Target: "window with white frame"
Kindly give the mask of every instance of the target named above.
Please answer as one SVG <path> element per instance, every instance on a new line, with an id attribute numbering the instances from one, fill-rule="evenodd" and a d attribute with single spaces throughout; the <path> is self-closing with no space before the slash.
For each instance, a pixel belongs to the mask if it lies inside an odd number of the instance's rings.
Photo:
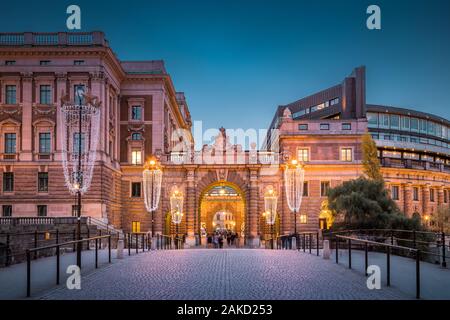
<path id="1" fill-rule="evenodd" d="M 309 149 L 307 148 L 299 148 L 297 152 L 298 160 L 298 161 L 303 162 L 308 162 L 309 160 Z"/>
<path id="2" fill-rule="evenodd" d="M 131 120 L 139 121 L 142 120 L 142 106 L 137 105 L 133 105 L 131 109 Z"/>
<path id="3" fill-rule="evenodd" d="M 5 142 L 4 146 L 5 154 L 15 154 L 16 152 L 16 133 L 5 133 L 4 138 L 5 136 Z"/>
<path id="4" fill-rule="evenodd" d="M 45 153 L 51 153 L 51 134 L 48 132 L 42 132 L 40 133 L 39 134 L 39 153 L 47 154 Z"/>
<path id="5" fill-rule="evenodd" d="M 131 155 L 131 163 L 134 165 L 138 165 L 142 164 L 142 151 L 140 150 L 132 150 Z"/>
<path id="6" fill-rule="evenodd" d="M 341 161 L 350 162 L 353 160 L 352 157 L 352 148 L 341 148 Z"/>

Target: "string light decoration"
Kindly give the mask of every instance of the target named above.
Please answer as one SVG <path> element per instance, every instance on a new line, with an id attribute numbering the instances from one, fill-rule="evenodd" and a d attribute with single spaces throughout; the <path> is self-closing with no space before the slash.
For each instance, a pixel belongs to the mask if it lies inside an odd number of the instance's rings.
<path id="1" fill-rule="evenodd" d="M 278 197 L 272 186 L 269 186 L 264 195 L 264 199 L 265 209 L 264 215 L 266 222 L 270 227 L 271 239 L 271 247 L 273 250 L 274 246 L 274 225 L 276 220 L 277 210 L 277 205 Z"/>
<path id="2" fill-rule="evenodd" d="M 143 173 L 143 182 L 144 200 L 145 206 L 147 210 L 152 216 L 152 238 L 155 234 L 154 225 L 154 212 L 158 209 L 161 192 L 162 175 L 163 175 L 162 171 L 155 160 L 151 159 L 145 163 Z"/>
<path id="3" fill-rule="evenodd" d="M 90 95 L 80 90 L 76 92 L 77 100 L 81 104 L 77 104 L 69 101 L 69 97 L 64 95 L 61 100 L 62 104 L 60 110 L 60 114 L 62 122 L 60 128 L 60 135 L 62 143 L 62 162 L 65 181 L 66 186 L 72 194 L 85 194 L 88 190 L 91 184 L 94 166 L 96 159 L 96 151 L 99 139 L 100 117 L 100 109 L 101 103 L 98 98 Z"/>
<path id="4" fill-rule="evenodd" d="M 171 216 L 173 224 L 174 222 L 177 226 L 181 223 L 183 215 L 183 202 L 184 198 L 183 193 L 176 189 L 175 189 L 170 198 Z"/>
<path id="5" fill-rule="evenodd" d="M 69 94 L 62 93 L 61 106 L 59 110 L 59 114 L 61 119 L 60 134 L 60 138 L 62 142 L 62 164 L 65 183 L 70 192 L 77 195 L 77 240 L 81 240 L 81 196 L 87 192 L 91 184 L 96 157 L 96 150 L 99 139 L 100 117 L 100 109 L 101 103 L 96 96 L 94 96 L 85 91 L 83 86 L 77 86 L 74 93 L 75 101 L 71 101 Z M 78 267 L 81 267 L 81 242 L 77 242 L 77 251 L 76 258 Z"/>
<path id="6" fill-rule="evenodd" d="M 297 233 L 297 223 L 296 218 L 301 206 L 303 194 L 304 180 L 304 176 L 305 172 L 302 165 L 298 164 L 297 160 L 293 159 L 288 165 L 287 163 L 284 174 L 284 179 L 286 196 L 289 209 L 293 212 L 294 216 L 294 220 L 295 236 Z"/>

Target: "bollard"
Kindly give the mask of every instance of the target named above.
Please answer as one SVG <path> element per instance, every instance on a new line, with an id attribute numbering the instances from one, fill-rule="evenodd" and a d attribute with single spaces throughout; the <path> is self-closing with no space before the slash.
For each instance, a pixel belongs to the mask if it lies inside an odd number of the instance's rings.
<path id="1" fill-rule="evenodd" d="M 119 239 L 117 245 L 117 259 L 123 259 L 124 242 L 124 240 L 123 239 Z"/>
<path id="2" fill-rule="evenodd" d="M 329 240 L 323 240 L 323 259 L 327 259 L 326 260 L 330 259 L 331 253 L 330 248 L 330 244 Z"/>

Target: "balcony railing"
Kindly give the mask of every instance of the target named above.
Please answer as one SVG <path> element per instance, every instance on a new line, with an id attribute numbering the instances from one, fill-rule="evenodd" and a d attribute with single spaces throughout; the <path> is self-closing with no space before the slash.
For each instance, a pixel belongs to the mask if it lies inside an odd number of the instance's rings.
<path id="1" fill-rule="evenodd" d="M 161 162 L 169 164 L 264 164 L 262 165 L 278 164 L 279 158 L 279 154 L 275 152 L 260 151 L 256 152 L 243 151 L 214 153 L 197 151 L 192 154 L 185 152 L 172 152 L 169 154 L 161 157 Z"/>
<path id="2" fill-rule="evenodd" d="M 433 162 L 421 160 L 406 159 L 394 158 L 384 157 L 380 159 L 381 165 L 385 167 L 401 168 L 410 169 L 426 170 L 435 171 L 446 172 L 450 172 L 450 166 L 442 163 L 437 162 Z"/>
<path id="3" fill-rule="evenodd" d="M 30 32 L 20 33 L 0 33 L 0 46 L 20 46 L 24 45 L 35 46 L 51 46 L 55 45 L 62 46 L 73 46 L 96 45 L 108 46 L 108 44 L 102 32 L 94 31 L 96 32 L 69 32 L 47 33 L 34 33 Z"/>
<path id="4" fill-rule="evenodd" d="M 3 153 L 5 154 L 1 154 L 1 159 L 5 161 L 16 161 L 18 158 L 18 154 L 14 153 Z"/>

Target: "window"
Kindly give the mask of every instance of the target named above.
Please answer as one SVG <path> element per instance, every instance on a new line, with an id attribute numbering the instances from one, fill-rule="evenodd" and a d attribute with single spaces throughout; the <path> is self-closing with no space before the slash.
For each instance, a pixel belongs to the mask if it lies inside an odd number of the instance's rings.
<path id="1" fill-rule="evenodd" d="M 413 201 L 419 201 L 419 188 L 417 187 L 413 187 Z"/>
<path id="2" fill-rule="evenodd" d="M 140 106 L 132 106 L 131 119 L 134 120 L 142 120 L 142 107 Z"/>
<path id="3" fill-rule="evenodd" d="M 352 160 L 352 149 L 350 148 L 342 148 L 341 151 L 341 161 L 351 162 Z"/>
<path id="4" fill-rule="evenodd" d="M 293 113 L 292 118 L 294 119 L 299 117 L 305 115 L 306 111 L 304 108 L 303 110 L 301 110 L 297 112 Z"/>
<path id="5" fill-rule="evenodd" d="M 6 154 L 15 154 L 16 152 L 16 134 L 14 133 L 5 133 L 5 142 L 4 149 Z"/>
<path id="6" fill-rule="evenodd" d="M 367 113 L 367 115 L 368 123 L 369 127 L 378 127 L 378 113 Z"/>
<path id="7" fill-rule="evenodd" d="M 308 197 L 309 192 L 308 187 L 308 182 L 304 182 L 303 189 L 303 197 Z"/>
<path id="8" fill-rule="evenodd" d="M 16 61 L 12 60 L 7 60 L 6 62 L 5 60 L 5 65 L 10 66 L 17 64 L 16 63 Z"/>
<path id="9" fill-rule="evenodd" d="M 141 197 L 141 183 L 139 182 L 132 182 L 131 185 L 131 197 Z"/>
<path id="10" fill-rule="evenodd" d="M 74 100 L 75 104 L 79 105 L 83 105 L 85 102 L 84 94 L 85 92 L 85 85 L 79 84 L 74 86 Z"/>
<path id="11" fill-rule="evenodd" d="M 13 192 L 14 190 L 14 174 L 11 172 L 4 172 L 3 175 L 3 191 L 6 192 Z"/>
<path id="12" fill-rule="evenodd" d="M 83 154 L 85 149 L 85 134 L 83 133 L 81 133 L 81 146 L 80 143 L 80 133 L 74 133 L 73 144 L 73 152 L 74 154 L 78 154 L 81 147 L 81 154 Z"/>
<path id="13" fill-rule="evenodd" d="M 448 190 L 444 190 L 444 203 L 448 203 Z"/>
<path id="14" fill-rule="evenodd" d="M 303 162 L 308 162 L 309 160 L 309 149 L 303 148 L 299 149 L 298 150 L 298 161 Z"/>
<path id="15" fill-rule="evenodd" d="M 40 88 L 40 104 L 50 104 L 51 102 L 51 86 L 49 85 L 41 85 Z"/>
<path id="16" fill-rule="evenodd" d="M 430 202 L 434 202 L 435 200 L 435 194 L 434 189 L 430 188 Z"/>
<path id="17" fill-rule="evenodd" d="M 392 191 L 392 195 L 391 196 L 393 200 L 399 200 L 399 187 L 397 186 L 392 186 L 391 193 Z"/>
<path id="18" fill-rule="evenodd" d="M 12 205 L 3 205 L 2 208 L 2 216 L 5 217 L 11 217 L 12 215 Z"/>
<path id="19" fill-rule="evenodd" d="M 301 214 L 300 217 L 300 224 L 307 224 L 307 215 L 305 214 Z"/>
<path id="20" fill-rule="evenodd" d="M 385 128 L 389 128 L 389 115 L 387 114 L 379 114 L 379 127 Z"/>
<path id="21" fill-rule="evenodd" d="M 6 85 L 6 104 L 16 104 L 16 86 L 14 85 Z"/>
<path id="22" fill-rule="evenodd" d="M 48 192 L 48 172 L 39 172 L 38 175 L 38 192 Z"/>
<path id="23" fill-rule="evenodd" d="M 304 131 L 308 130 L 308 124 L 299 124 L 298 129 Z"/>
<path id="24" fill-rule="evenodd" d="M 330 182 L 328 181 L 322 181 L 321 184 L 321 197 L 325 197 L 328 196 L 328 192 L 330 187 Z"/>
<path id="25" fill-rule="evenodd" d="M 408 117 L 402 116 L 401 120 L 402 122 L 402 129 L 405 130 L 409 130 L 410 128 L 410 118 Z"/>
<path id="26" fill-rule="evenodd" d="M 427 133 L 427 121 L 422 119 L 418 120 L 420 121 L 420 132 L 425 133 Z"/>
<path id="27" fill-rule="evenodd" d="M 84 65 L 85 61 L 83 60 L 74 60 L 74 64 L 75 66 Z"/>
<path id="28" fill-rule="evenodd" d="M 45 66 L 50 65 L 50 60 L 41 60 L 40 63 L 41 66 Z"/>
<path id="29" fill-rule="evenodd" d="M 342 126 L 342 130 L 351 130 L 351 123 L 343 123 Z"/>
<path id="30" fill-rule="evenodd" d="M 142 140 L 142 134 L 140 133 L 132 133 L 132 140 Z"/>
<path id="31" fill-rule="evenodd" d="M 329 105 L 331 106 L 335 105 L 339 103 L 339 98 L 335 98 L 329 101 Z"/>
<path id="32" fill-rule="evenodd" d="M 37 205 L 37 215 L 40 217 L 46 217 L 47 215 L 47 205 Z"/>
<path id="33" fill-rule="evenodd" d="M 72 215 L 73 217 L 77 217 L 78 215 L 78 205 L 72 205 Z"/>
<path id="34" fill-rule="evenodd" d="M 399 128 L 399 120 L 401 118 L 397 115 L 391 115 L 390 118 L 390 124 L 391 128 Z"/>
<path id="35" fill-rule="evenodd" d="M 138 165 L 142 164 L 141 155 L 141 151 L 137 150 L 133 150 L 135 151 L 132 151 L 132 164 L 134 165 Z"/>
<path id="36" fill-rule="evenodd" d="M 371 134 L 372 138 L 372 139 L 377 140 L 379 139 L 379 134 L 375 133 L 373 133 Z"/>
<path id="37" fill-rule="evenodd" d="M 46 133 L 39 133 L 39 153 L 50 153 L 51 151 L 51 140 L 50 133 Z"/>
<path id="38" fill-rule="evenodd" d="M 329 130 L 329 124 L 320 124 L 320 130 Z"/>
<path id="39" fill-rule="evenodd" d="M 411 131 L 417 131 L 415 132 L 419 131 L 419 120 L 416 118 L 411 118 L 410 121 L 410 125 Z"/>
<path id="40" fill-rule="evenodd" d="M 132 233 L 140 233 L 140 222 L 136 221 L 133 221 L 132 224 Z"/>

